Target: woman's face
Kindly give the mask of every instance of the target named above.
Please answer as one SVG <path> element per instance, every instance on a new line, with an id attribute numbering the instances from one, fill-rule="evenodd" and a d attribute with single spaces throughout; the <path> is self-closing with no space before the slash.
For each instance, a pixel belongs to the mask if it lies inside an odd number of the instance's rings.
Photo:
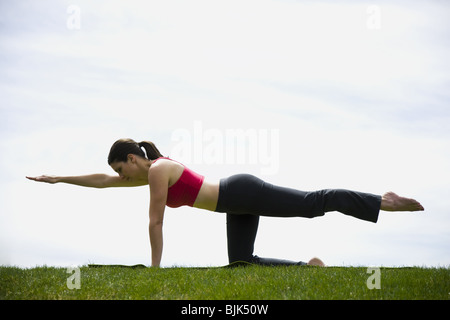
<path id="1" fill-rule="evenodd" d="M 136 156 L 129 154 L 126 162 L 114 162 L 110 165 L 114 171 L 118 173 L 121 178 L 128 181 L 136 180 L 138 177 L 140 172 L 136 162 Z"/>

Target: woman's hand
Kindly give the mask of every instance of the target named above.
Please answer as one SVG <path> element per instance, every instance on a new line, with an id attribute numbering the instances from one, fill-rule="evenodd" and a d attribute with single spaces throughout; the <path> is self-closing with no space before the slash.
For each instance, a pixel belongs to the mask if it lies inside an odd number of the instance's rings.
<path id="1" fill-rule="evenodd" d="M 57 176 L 41 175 L 42 176 L 34 177 L 30 177 L 26 176 L 27 179 L 39 182 L 44 182 L 52 184 L 59 182 L 59 180 Z"/>

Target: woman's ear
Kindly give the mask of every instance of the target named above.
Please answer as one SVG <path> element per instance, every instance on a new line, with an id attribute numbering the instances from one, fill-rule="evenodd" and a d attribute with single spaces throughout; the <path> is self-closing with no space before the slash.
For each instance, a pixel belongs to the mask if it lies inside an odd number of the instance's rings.
<path id="1" fill-rule="evenodd" d="M 137 162 L 136 161 L 136 156 L 133 154 L 128 154 L 127 157 L 127 161 L 133 163 Z"/>

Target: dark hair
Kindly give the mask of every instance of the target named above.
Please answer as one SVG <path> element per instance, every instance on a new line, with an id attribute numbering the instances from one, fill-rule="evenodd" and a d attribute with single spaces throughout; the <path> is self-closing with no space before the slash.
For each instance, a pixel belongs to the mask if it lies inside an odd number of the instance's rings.
<path id="1" fill-rule="evenodd" d="M 143 141 L 138 143 L 131 139 L 120 139 L 115 142 L 112 146 L 109 153 L 108 158 L 108 164 L 110 165 L 114 162 L 126 162 L 128 154 L 133 154 L 150 160 L 154 160 L 158 158 L 163 156 L 156 147 L 154 143 L 149 141 Z M 145 152 L 144 152 L 141 148 L 145 148 Z"/>

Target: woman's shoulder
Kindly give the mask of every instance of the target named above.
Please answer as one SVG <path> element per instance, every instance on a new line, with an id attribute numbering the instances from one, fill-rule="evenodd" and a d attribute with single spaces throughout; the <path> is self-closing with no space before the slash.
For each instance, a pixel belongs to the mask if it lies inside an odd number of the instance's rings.
<path id="1" fill-rule="evenodd" d="M 168 157 L 160 157 L 154 160 L 153 161 L 151 167 L 155 166 L 163 166 L 180 167 L 185 167 L 182 163 Z"/>
<path id="2" fill-rule="evenodd" d="M 153 162 L 149 169 L 148 174 L 150 178 L 150 176 L 161 175 L 166 175 L 173 179 L 175 177 L 179 177 L 184 169 L 184 166 L 180 163 L 169 158 L 165 157 L 161 157 L 153 161 Z"/>

